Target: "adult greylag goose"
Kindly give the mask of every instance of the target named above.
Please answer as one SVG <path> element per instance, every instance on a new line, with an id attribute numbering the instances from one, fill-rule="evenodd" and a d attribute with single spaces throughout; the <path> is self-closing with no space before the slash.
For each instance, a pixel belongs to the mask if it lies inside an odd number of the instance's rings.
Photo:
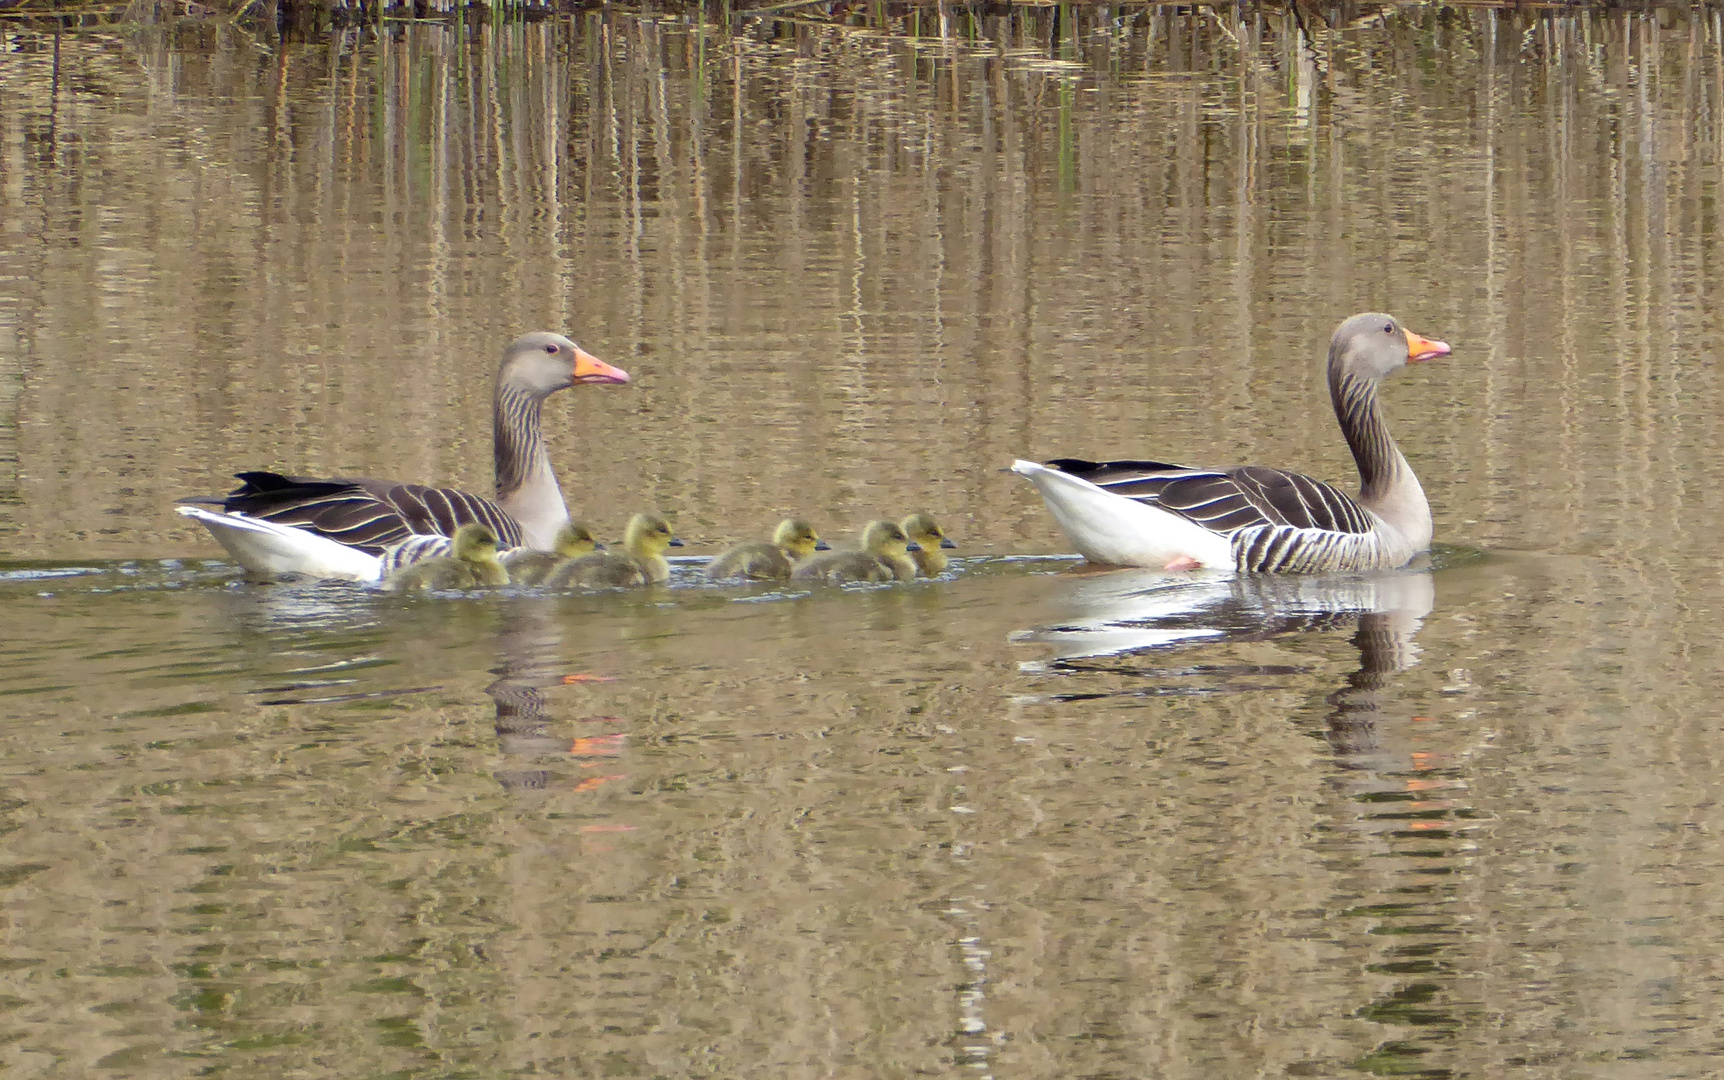
<path id="1" fill-rule="evenodd" d="M 671 546 L 683 546 L 666 519 L 658 513 L 647 512 L 635 514 L 626 527 L 621 553 L 608 552 L 591 554 L 562 563 L 547 574 L 543 583 L 547 588 L 560 588 L 575 585 L 598 587 L 630 587 L 664 582 L 670 577 L 670 566 L 663 553 Z"/>
<path id="2" fill-rule="evenodd" d="M 932 516 L 924 512 L 918 512 L 905 517 L 900 525 L 907 536 L 916 546 L 910 554 L 919 572 L 925 577 L 934 577 L 943 573 L 949 564 L 943 549 L 954 549 L 958 546 L 950 539 Z"/>
<path id="3" fill-rule="evenodd" d="M 859 550 L 828 552 L 800 562 L 792 573 L 793 580 L 816 580 L 830 583 L 907 581 L 915 579 L 916 566 L 907 553 L 915 548 L 900 525 L 890 521 L 881 520 L 868 523 L 861 536 Z"/>
<path id="4" fill-rule="evenodd" d="M 769 541 L 754 541 L 737 544 L 713 559 L 705 570 L 706 580 L 713 581 L 734 579 L 751 580 L 788 580 L 796 564 L 819 551 L 829 548 L 810 524 L 798 517 L 780 521 Z"/>
<path id="5" fill-rule="evenodd" d="M 365 478 L 307 478 L 262 471 L 237 473 L 243 485 L 228 495 L 184 499 L 177 512 L 201 521 L 243 568 L 262 575 L 290 574 L 369 581 L 380 580 L 384 568 L 378 557 L 393 547 L 413 547 L 425 536 L 451 537 L 462 524 L 483 524 L 494 532 L 501 547 L 550 549 L 569 516 L 542 437 L 541 405 L 549 395 L 578 384 L 626 384 L 629 374 L 591 356 L 565 336 L 535 331 L 506 346 L 494 386 L 495 499 L 456 490 Z"/>
<path id="6" fill-rule="evenodd" d="M 1335 330 L 1329 345 L 1327 374 L 1333 408 L 1358 467 L 1362 487 L 1357 499 L 1328 484 L 1297 473 L 1257 466 L 1205 469 L 1156 462 L 1059 459 L 1040 464 L 1019 459 L 1011 468 L 1033 482 L 1070 541 L 1089 562 L 1179 570 L 1203 568 L 1236 572 L 1311 572 L 1397 568 L 1431 545 L 1432 521 L 1424 491 L 1381 417 L 1377 395 L 1379 380 L 1405 365 L 1448 355 L 1450 345 L 1412 333 L 1387 314 L 1369 313 L 1349 317 Z"/>
<path id="7" fill-rule="evenodd" d="M 457 528 L 450 542 L 448 555 L 425 558 L 391 573 L 382 586 L 388 591 L 464 590 L 508 585 L 511 579 L 498 553 L 497 536 L 487 525 L 468 523 Z"/>

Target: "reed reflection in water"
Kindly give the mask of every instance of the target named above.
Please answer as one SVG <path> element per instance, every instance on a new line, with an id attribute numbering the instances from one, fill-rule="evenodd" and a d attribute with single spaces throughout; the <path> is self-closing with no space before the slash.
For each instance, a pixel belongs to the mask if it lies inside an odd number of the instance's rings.
<path id="1" fill-rule="evenodd" d="M 683 534 L 716 542 L 753 534 L 790 509 L 849 524 L 891 502 L 943 511 L 960 534 L 1027 551 L 1060 543 L 1034 501 L 995 471 L 1014 456 L 1152 449 L 1196 461 L 1267 461 L 1342 479 L 1351 471 L 1318 389 L 1320 345 L 1341 314 L 1384 307 L 1459 346 L 1458 358 L 1390 388 L 1400 436 L 1434 498 L 1440 537 L 1493 544 L 1536 533 L 1570 549 L 1637 548 L 1643 536 L 1690 528 L 1692 502 L 1648 475 L 1703 449 L 1717 387 L 1690 359 L 1712 348 L 1705 238 L 1713 233 L 1718 35 L 1712 17 L 1548 17 L 1469 9 L 1394 14 L 1385 24 L 1310 36 L 1266 13 L 1224 29 L 1205 17 L 1139 11 L 1126 30 L 1070 19 L 1050 61 L 1043 14 L 973 23 L 978 40 L 931 41 L 751 19 L 737 36 L 700 23 L 601 18 L 462 31 L 421 24 L 282 48 L 271 57 L 176 42 L 79 36 L 62 42 L 55 95 L 47 38 L 23 34 L 4 73 L 4 273 L 18 288 L 0 301 L 15 470 L 4 521 L 14 552 L 53 556 L 207 551 L 167 504 L 250 463 L 487 485 L 485 370 L 499 343 L 534 325 L 556 326 L 637 373 L 636 391 L 552 411 L 552 445 L 578 508 L 607 521 L 654 502 L 689 516 Z M 1542 482 L 1524 483 L 1528 459 L 1573 463 Z M 1638 492 L 1633 515 L 1597 514 L 1625 488 Z M 1595 407 L 1624 422 L 1588 423 Z"/>
<path id="2" fill-rule="evenodd" d="M 1531 12 L 1427 6 L 1336 27 L 1284 15 L 1138 8 L 951 18 L 862 28 L 595 13 L 529 26 L 404 25 L 258 48 L 237 36 L 7 33 L 0 77 L 0 528 L 11 563 L 0 586 L 0 768 L 6 780 L 0 1058 L 19 1074 L 290 1072 L 579 1074 L 1348 1075 L 1704 1076 L 1716 1071 L 1718 637 L 1715 316 L 1721 78 L 1717 12 Z M 630 391 L 569 396 L 549 411 L 551 447 L 576 510 L 614 532 L 631 511 L 658 504 L 707 552 L 799 511 L 833 536 L 876 514 L 932 509 L 965 546 L 957 580 L 856 594 L 708 591 L 413 603 L 333 586 L 240 587 L 223 566 L 153 560 L 218 553 L 168 507 L 247 465 L 488 485 L 489 377 L 498 344 L 537 325 L 563 330 L 636 376 Z M 1200 462 L 1259 461 L 1343 480 L 1351 470 L 1320 391 L 1318 351 L 1340 316 L 1385 307 L 1459 350 L 1386 389 L 1397 433 L 1433 499 L 1439 539 L 1488 553 L 1402 578 L 1418 597 L 1219 591 L 1179 619 L 1133 619 L 1129 580 L 1048 573 L 1050 563 L 974 557 L 1063 545 L 1028 486 L 997 471 L 1015 455 L 1147 453 Z M 1076 657 L 1073 627 L 1136 635 L 1119 658 Z"/>

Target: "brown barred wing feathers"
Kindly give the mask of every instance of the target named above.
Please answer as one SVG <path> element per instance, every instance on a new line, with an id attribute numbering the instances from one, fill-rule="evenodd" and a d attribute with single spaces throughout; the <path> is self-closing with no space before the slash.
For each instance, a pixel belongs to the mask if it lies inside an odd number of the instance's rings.
<path id="1" fill-rule="evenodd" d="M 492 500 L 457 489 L 411 484 L 392 484 L 368 480 L 366 490 L 382 504 L 393 508 L 413 533 L 452 536 L 462 525 L 479 524 L 490 527 L 502 548 L 513 548 L 523 543 L 520 525 Z"/>
<path id="2" fill-rule="evenodd" d="M 1045 463 L 1101 487 L 1110 493 L 1143 502 L 1177 514 L 1218 533 L 1227 534 L 1246 527 L 1275 526 L 1365 534 L 1373 529 L 1372 517 L 1351 497 L 1333 486 L 1301 474 L 1257 466 L 1217 469 L 1194 468 L 1146 460 L 1096 462 L 1077 459 L 1058 459 Z"/>
<path id="3" fill-rule="evenodd" d="M 222 501 L 224 510 L 303 529 L 374 555 L 417 534 L 451 536 L 462 524 L 482 524 L 491 528 L 505 548 L 520 544 L 520 525 L 489 500 L 457 490 L 358 478 L 306 478 L 261 471 L 237 474 L 243 484 Z"/>
<path id="4" fill-rule="evenodd" d="M 1331 485 L 1301 474 L 1258 466 L 1247 466 L 1226 471 L 1239 491 L 1261 514 L 1263 523 L 1352 534 L 1370 533 L 1374 528 L 1374 521 L 1370 514 L 1350 496 Z"/>

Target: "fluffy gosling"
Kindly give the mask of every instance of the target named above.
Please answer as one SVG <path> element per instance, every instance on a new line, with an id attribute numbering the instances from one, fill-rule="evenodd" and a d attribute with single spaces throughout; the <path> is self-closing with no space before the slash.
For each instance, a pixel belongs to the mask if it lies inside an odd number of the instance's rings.
<path id="1" fill-rule="evenodd" d="M 906 581 L 914 579 L 917 567 L 907 553 L 911 545 L 903 529 L 892 521 L 871 521 L 862 532 L 860 550 L 830 552 L 812 557 L 798 564 L 791 577 L 796 580 L 817 580 L 832 583 Z"/>
<path id="2" fill-rule="evenodd" d="M 943 573 L 948 565 L 948 559 L 942 549 L 954 549 L 958 546 L 947 536 L 931 515 L 919 512 L 910 515 L 903 519 L 901 527 L 910 540 L 917 546 L 911 550 L 912 559 L 923 577 L 934 577 Z"/>
<path id="3" fill-rule="evenodd" d="M 599 547 L 589 527 L 582 523 L 570 521 L 559 530 L 549 551 L 521 548 L 504 555 L 503 561 L 513 584 L 527 586 L 541 584 L 555 567 L 568 560 L 581 558 L 594 553 Z"/>
<path id="4" fill-rule="evenodd" d="M 498 556 L 496 535 L 489 527 L 479 524 L 467 524 L 457 529 L 452 539 L 449 555 L 425 559 L 397 570 L 386 579 L 383 587 L 389 591 L 461 590 L 508 585 L 510 576 Z"/>
<path id="5" fill-rule="evenodd" d="M 550 572 L 543 583 L 548 587 L 566 587 L 572 585 L 600 587 L 627 587 L 661 583 L 669 579 L 670 567 L 663 553 L 667 548 L 681 545 L 667 520 L 657 513 L 639 513 L 631 519 L 626 527 L 622 553 L 597 553 L 564 562 Z"/>
<path id="6" fill-rule="evenodd" d="M 735 545 L 712 560 L 706 568 L 705 576 L 708 581 L 719 581 L 731 579 L 758 580 L 788 580 L 797 563 L 829 547 L 806 520 L 791 518 L 779 523 L 770 541 L 752 541 Z"/>

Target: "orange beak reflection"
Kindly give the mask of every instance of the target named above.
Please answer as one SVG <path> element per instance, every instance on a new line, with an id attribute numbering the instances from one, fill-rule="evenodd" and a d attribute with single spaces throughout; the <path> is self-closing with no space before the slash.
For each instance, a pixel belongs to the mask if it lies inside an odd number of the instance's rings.
<path id="1" fill-rule="evenodd" d="M 626 371 L 608 364 L 577 347 L 575 351 L 575 361 L 573 369 L 573 382 L 577 384 L 627 384 L 631 379 Z"/>
<path id="2" fill-rule="evenodd" d="M 1403 329 L 1408 345 L 1409 356 L 1408 363 L 1422 362 L 1450 354 L 1452 350 L 1447 343 L 1437 340 L 1425 338 L 1409 330 Z"/>

